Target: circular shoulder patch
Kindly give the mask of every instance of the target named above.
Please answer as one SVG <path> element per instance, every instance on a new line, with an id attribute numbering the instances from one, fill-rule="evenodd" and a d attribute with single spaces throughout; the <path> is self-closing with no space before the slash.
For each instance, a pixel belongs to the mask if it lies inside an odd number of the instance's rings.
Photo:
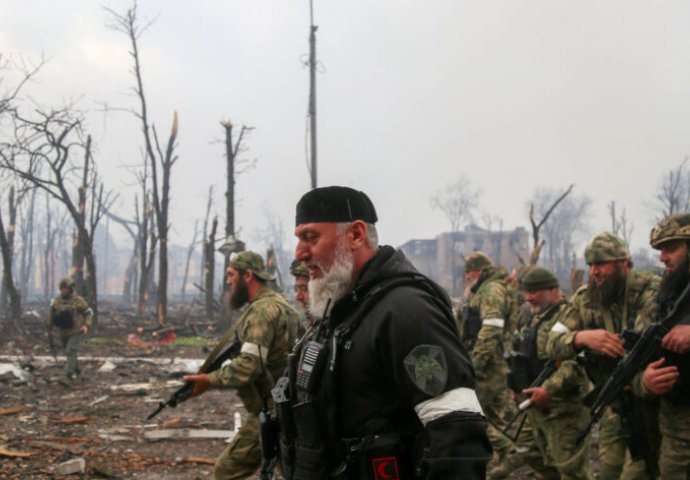
<path id="1" fill-rule="evenodd" d="M 448 374 L 447 364 L 443 350 L 440 346 L 430 345 L 419 345 L 410 351 L 403 361 L 406 371 L 417 388 L 426 394 L 434 396 L 438 395 L 444 391 L 446 386 Z"/>

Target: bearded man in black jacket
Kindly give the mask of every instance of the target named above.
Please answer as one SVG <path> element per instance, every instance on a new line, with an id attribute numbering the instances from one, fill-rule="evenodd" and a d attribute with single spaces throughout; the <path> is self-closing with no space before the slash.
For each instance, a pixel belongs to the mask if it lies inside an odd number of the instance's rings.
<path id="1" fill-rule="evenodd" d="M 295 258 L 305 262 L 310 272 L 310 311 L 315 315 L 323 315 L 297 345 L 289 369 L 289 394 L 273 396 L 279 405 L 288 396 L 290 424 L 287 429 L 295 434 L 282 436 L 282 474 L 289 479 L 483 479 L 492 452 L 486 433 L 486 422 L 475 393 L 475 374 L 469 357 L 459 340 L 449 298 L 439 286 L 417 271 L 401 252 L 389 246 L 378 246 L 376 229 L 377 213 L 367 194 L 350 188 L 333 186 L 311 190 L 297 204 L 295 235 L 298 239 Z"/>

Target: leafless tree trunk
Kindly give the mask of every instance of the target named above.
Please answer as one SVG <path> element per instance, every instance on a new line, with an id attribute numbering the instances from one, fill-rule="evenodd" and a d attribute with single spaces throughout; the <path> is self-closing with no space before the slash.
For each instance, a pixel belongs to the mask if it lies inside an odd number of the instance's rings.
<path id="1" fill-rule="evenodd" d="M 15 144 L 5 146 L 0 153 L 0 166 L 36 187 L 45 191 L 64 205 L 73 221 L 75 229 L 75 239 L 73 265 L 73 277 L 78 290 L 83 293 L 94 310 L 94 325 L 97 325 L 97 302 L 96 265 L 93 256 L 93 234 L 103 212 L 103 207 L 111 201 L 109 193 L 105 196 L 93 164 L 90 134 L 84 142 L 80 118 L 70 107 L 49 112 L 37 111 L 35 121 L 15 113 Z M 79 167 L 74 159 L 74 152 L 80 149 L 84 151 L 83 164 Z M 87 199 L 89 189 L 91 193 L 89 207 L 91 212 L 90 221 L 87 225 Z M 71 193 L 74 184 L 78 185 L 76 202 Z M 86 262 L 87 271 L 85 277 L 83 266 L 80 259 Z M 12 154 L 6 154 L 10 150 L 14 150 Z M 81 177 L 76 176 L 81 170 Z"/>
<path id="2" fill-rule="evenodd" d="M 201 258 L 202 258 L 201 265 L 200 279 L 199 284 L 201 285 L 205 285 L 206 279 L 206 271 L 207 253 L 206 240 L 208 237 L 208 229 L 211 209 L 213 204 L 213 192 L 214 188 L 212 184 L 209 188 L 209 191 L 206 210 L 204 219 L 203 230 L 202 232 L 203 236 Z M 202 296 L 206 294 L 202 291 L 200 291 Z M 199 299 L 205 298 L 204 296 Z"/>
<path id="3" fill-rule="evenodd" d="M 2 276 L 2 285 L 0 288 L 0 312 L 6 314 L 9 298 L 9 292 L 11 288 L 15 288 L 14 281 L 12 277 L 12 269 L 14 261 L 14 235 L 16 230 L 17 220 L 17 201 L 15 197 L 15 191 L 14 186 L 11 186 L 8 196 L 8 209 L 10 220 L 3 244 L 3 250 L 7 250 L 6 254 L 8 259 L 7 264 L 3 266 L 5 270 L 10 269 L 10 277 Z M 8 283 L 8 279 L 12 279 L 12 287 Z"/>
<path id="4" fill-rule="evenodd" d="M 555 200 L 542 216 L 541 220 L 537 222 L 535 218 L 534 203 L 530 205 L 529 217 L 532 228 L 533 246 L 532 252 L 531 252 L 529 264 L 535 266 L 538 262 L 540 254 L 545 242 L 544 240 L 540 240 L 540 230 L 554 210 L 571 192 L 574 186 L 571 184 L 562 195 Z"/>
<path id="5" fill-rule="evenodd" d="M 192 240 L 188 248 L 187 253 L 185 264 L 184 273 L 182 281 L 181 290 L 181 301 L 185 301 L 186 291 L 186 286 L 188 278 L 190 263 L 194 250 L 196 246 L 198 233 L 198 220 L 195 222 L 193 236 Z"/>
<path id="6" fill-rule="evenodd" d="M 32 278 L 34 263 L 34 215 L 35 209 L 36 189 L 32 189 L 30 199 L 28 205 L 28 210 L 23 216 L 21 231 L 21 239 L 22 251 L 20 260 L 19 277 L 19 287 L 22 298 L 27 299 L 29 294 L 30 284 Z"/>
<path id="7" fill-rule="evenodd" d="M 456 270 L 457 268 L 457 262 L 455 248 L 455 234 L 460 231 L 463 222 L 471 221 L 474 215 L 474 211 L 478 205 L 480 191 L 474 188 L 469 178 L 463 175 L 453 183 L 447 185 L 435 195 L 431 199 L 431 206 L 441 210 L 449 222 L 451 227 L 452 244 L 451 257 L 451 282 L 452 288 L 450 293 L 454 294 L 458 291 Z"/>
<path id="8" fill-rule="evenodd" d="M 634 224 L 628 222 L 626 209 L 623 208 L 619 217 L 616 207 L 615 201 L 611 201 L 608 207 L 611 220 L 611 232 L 620 237 L 625 241 L 628 246 L 630 245 L 630 241 L 634 227 Z"/>
<path id="9" fill-rule="evenodd" d="M 688 168 L 688 157 L 686 157 L 678 166 L 668 171 L 663 178 L 655 197 L 661 208 L 662 218 L 676 213 L 688 211 L 690 208 L 690 172 Z"/>
<path id="10" fill-rule="evenodd" d="M 135 114 L 141 122 L 145 146 L 146 160 L 151 166 L 153 202 L 159 243 L 159 260 L 157 302 L 157 317 L 159 324 L 164 324 L 166 315 L 167 302 L 168 260 L 167 256 L 169 227 L 168 220 L 171 169 L 177 158 L 174 154 L 175 144 L 178 131 L 178 121 L 176 111 L 174 114 L 173 123 L 165 152 L 161 149 L 155 127 L 149 123 L 147 103 L 143 85 L 142 73 L 137 39 L 149 25 L 141 26 L 138 21 L 136 2 L 133 6 L 123 14 L 107 9 L 111 16 L 112 23 L 111 27 L 127 35 L 130 42 L 130 54 L 134 63 L 133 71 L 136 83 L 134 89 L 139 101 L 139 109 Z M 160 164 L 160 185 L 159 183 L 158 160 Z"/>
<path id="11" fill-rule="evenodd" d="M 214 289 L 215 260 L 214 256 L 215 248 L 215 239 L 218 221 L 215 216 L 212 223 L 211 231 L 205 243 L 205 279 L 204 283 L 205 293 L 205 299 L 206 313 L 209 320 L 213 320 L 214 316 Z"/>
<path id="12" fill-rule="evenodd" d="M 3 285 L 9 295 L 10 303 L 10 316 L 16 327 L 21 318 L 21 298 L 20 293 L 14 284 L 12 276 L 12 248 L 9 242 L 3 221 L 1 211 L 0 212 L 0 248 L 2 256 L 3 268 Z"/>

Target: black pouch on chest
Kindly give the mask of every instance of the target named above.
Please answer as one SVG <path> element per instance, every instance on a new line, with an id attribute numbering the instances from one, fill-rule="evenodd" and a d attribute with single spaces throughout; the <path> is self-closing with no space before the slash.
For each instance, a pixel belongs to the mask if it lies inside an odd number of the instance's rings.
<path id="1" fill-rule="evenodd" d="M 63 329 L 68 329 L 74 327 L 74 317 L 71 308 L 67 307 L 62 307 L 54 312 L 52 316 L 52 324 L 57 327 Z"/>

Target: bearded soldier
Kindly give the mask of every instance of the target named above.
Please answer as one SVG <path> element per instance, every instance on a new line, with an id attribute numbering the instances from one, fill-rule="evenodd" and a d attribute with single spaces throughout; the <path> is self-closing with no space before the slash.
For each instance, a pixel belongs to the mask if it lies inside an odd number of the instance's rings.
<path id="1" fill-rule="evenodd" d="M 636 317 L 655 294 L 658 286 L 658 277 L 634 270 L 627 247 L 624 241 L 612 233 L 604 232 L 594 236 L 585 248 L 585 260 L 589 267 L 589 282 L 577 290 L 571 299 L 569 305 L 551 329 L 547 349 L 550 357 L 561 360 L 573 359 L 581 352 L 585 352 L 584 363 L 589 377 L 595 385 L 603 384 L 625 353 L 625 347 L 619 334 L 625 329 L 634 329 Z M 627 446 L 631 436 L 617 411 L 617 405 L 608 406 L 601 421 L 599 445 L 600 478 L 604 480 L 625 479 L 647 479 L 655 466 L 646 467 L 644 460 L 632 461 Z M 646 416 L 652 419 L 655 412 L 651 410 Z M 656 439 L 648 438 L 650 444 L 655 444 Z"/>
<path id="2" fill-rule="evenodd" d="M 300 321 L 299 337 L 301 337 L 312 324 L 313 322 L 313 317 L 309 310 L 309 294 L 308 287 L 310 278 L 309 271 L 305 263 L 296 259 L 294 259 L 290 267 L 290 272 L 295 278 L 294 283 L 295 299 L 300 307 L 303 317 Z"/>
<path id="3" fill-rule="evenodd" d="M 230 287 L 230 304 L 235 310 L 249 304 L 231 328 L 235 330 L 242 344 L 241 354 L 224 367 L 211 373 L 185 376 L 184 380 L 195 383 L 192 396 L 198 395 L 210 388 L 235 388 L 249 415 L 232 442 L 216 461 L 214 476 L 215 480 L 245 479 L 253 475 L 259 467 L 262 459 L 260 445 L 258 416 L 264 399 L 268 397 L 276 379 L 283 373 L 287 363 L 287 356 L 296 339 L 299 314 L 285 299 L 266 284 L 275 278 L 266 271 L 262 257 L 253 251 L 243 251 L 230 258 L 226 281 Z"/>
<path id="4" fill-rule="evenodd" d="M 311 311 L 323 316 L 297 346 L 285 379 L 290 386 L 286 390 L 274 389 L 282 430 L 281 447 L 283 474 L 287 479 L 304 480 L 336 479 L 351 480 L 379 478 L 400 479 L 483 479 L 491 451 L 485 432 L 486 424 L 474 390 L 474 372 L 468 355 L 461 344 L 454 323 L 451 303 L 446 293 L 412 266 L 402 253 L 389 246 L 379 246 L 376 229 L 377 213 L 368 195 L 351 188 L 335 186 L 314 189 L 304 195 L 297 204 L 295 233 L 297 237 L 296 258 L 305 262 L 312 275 L 309 284 Z"/>
<path id="5" fill-rule="evenodd" d="M 53 344 L 53 336 L 55 332 L 66 354 L 66 382 L 75 381 L 80 375 L 77 359 L 79 349 L 83 336 L 87 334 L 92 324 L 93 312 L 85 300 L 74 291 L 74 282 L 69 278 L 63 278 L 59 284 L 60 294 L 52 299 L 50 310 L 46 326 L 51 344 Z"/>
<path id="6" fill-rule="evenodd" d="M 522 383 L 531 384 L 547 365 L 555 370 L 540 385 L 523 389 L 523 393 L 529 396 L 532 407 L 527 414 L 536 445 L 547 468 L 541 471 L 529 462 L 544 478 L 593 480 L 589 459 L 589 441 L 577 442 L 578 437 L 589 421 L 589 412 L 581 402 L 590 389 L 590 384 L 582 368 L 573 360 L 554 362 L 547 355 L 546 348 L 549 332 L 567 307 L 567 302 L 560 291 L 557 278 L 546 268 L 534 267 L 522 277 L 521 283 L 527 299 L 536 313 L 516 339 L 517 349 L 523 359 L 520 373 L 526 377 Z"/>
<path id="7" fill-rule="evenodd" d="M 661 404 L 659 417 L 660 431 L 662 436 L 659 462 L 659 466 L 662 479 L 685 480 L 690 479 L 690 317 L 687 304 L 681 306 L 685 314 L 684 318 L 663 337 L 661 344 L 664 351 L 660 353 L 660 358 L 650 364 L 641 376 L 636 377 L 635 388 L 636 392 L 644 396 L 661 396 Z M 665 316 L 673 306 L 677 298 L 690 282 L 690 259 L 689 255 L 690 227 L 690 213 L 680 213 L 665 218 L 651 231 L 650 245 L 660 251 L 660 260 L 666 267 L 657 296 L 643 312 L 638 319 L 638 326 L 641 328 Z"/>

